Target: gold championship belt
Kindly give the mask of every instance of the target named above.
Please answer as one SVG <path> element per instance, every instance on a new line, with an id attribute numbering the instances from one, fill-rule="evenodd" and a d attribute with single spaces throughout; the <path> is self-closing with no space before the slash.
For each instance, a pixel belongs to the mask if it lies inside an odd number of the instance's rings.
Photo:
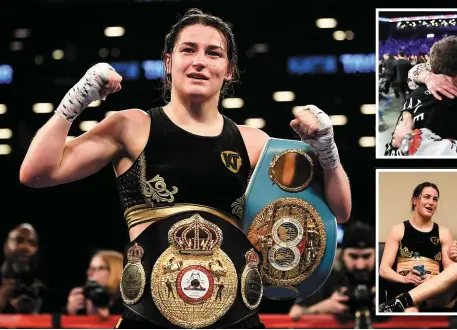
<path id="1" fill-rule="evenodd" d="M 328 279 L 335 255 L 337 242 L 337 230 L 336 219 L 325 201 L 322 176 L 317 173 L 320 168 L 308 145 L 300 141 L 269 138 L 261 155 L 246 192 L 246 200 L 242 223 L 242 228 L 252 245 L 263 254 L 263 262 L 260 268 L 264 285 L 264 293 L 266 297 L 276 299 L 291 299 L 299 293 L 304 297 L 314 293 Z"/>
<path id="2" fill-rule="evenodd" d="M 245 304 L 248 308 L 252 310 L 257 308 L 260 304 L 263 296 L 263 286 L 260 272 L 259 272 L 258 268 L 260 260 L 259 255 L 252 249 L 245 254 L 246 264 L 242 272 L 241 279 L 241 293 L 242 299 Z"/>
<path id="3" fill-rule="evenodd" d="M 127 251 L 127 263 L 123 271 L 120 281 L 120 288 L 121 296 L 123 300 L 126 304 L 130 305 L 134 304 L 139 301 L 143 294 L 146 281 L 145 271 L 141 263 L 144 253 L 142 247 L 135 243 L 134 245 L 130 247 Z"/>
<path id="4" fill-rule="evenodd" d="M 151 293 L 155 304 L 165 318 L 177 326 L 185 328 L 200 328 L 209 326 L 221 318 L 230 308 L 234 302 L 237 295 L 238 285 L 237 273 L 233 262 L 221 248 L 223 237 L 222 230 L 216 225 L 206 220 L 196 213 L 190 217 L 174 224 L 168 232 L 168 241 L 170 245 L 160 256 L 154 264 L 151 277 Z"/>

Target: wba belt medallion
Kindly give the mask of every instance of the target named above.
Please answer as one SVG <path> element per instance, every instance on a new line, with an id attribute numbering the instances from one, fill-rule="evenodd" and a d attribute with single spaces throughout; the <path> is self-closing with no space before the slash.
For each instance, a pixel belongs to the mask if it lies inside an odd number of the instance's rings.
<path id="1" fill-rule="evenodd" d="M 129 305 L 134 304 L 139 301 L 144 291 L 146 280 L 145 272 L 141 262 L 144 252 L 141 246 L 136 243 L 128 249 L 127 254 L 127 264 L 124 268 L 120 281 L 120 288 L 121 296 L 124 302 Z"/>
<path id="2" fill-rule="evenodd" d="M 192 217 L 179 221 L 171 227 L 168 233 L 168 239 L 170 246 L 158 259 L 153 268 L 151 278 L 151 286 L 152 296 L 157 307 L 168 320 L 179 327 L 188 328 L 200 328 L 209 326 L 221 318 L 230 308 L 235 300 L 238 287 L 237 273 L 233 263 L 221 248 L 223 237 L 222 232 L 218 226 L 206 220 L 198 214 L 194 214 Z"/>
<path id="3" fill-rule="evenodd" d="M 331 270 L 336 251 L 337 239 L 336 219 L 329 207 L 324 196 L 322 171 L 309 146 L 301 141 L 286 140 L 270 138 L 264 148 L 246 191 L 245 209 L 242 221 L 242 228 L 249 240 L 263 256 L 263 263 L 260 268 L 264 285 L 264 295 L 269 298 L 285 299 L 291 298 L 299 292 L 305 297 L 316 291 L 326 281 Z"/>
<path id="4" fill-rule="evenodd" d="M 241 277 L 241 291 L 242 299 L 245 304 L 249 309 L 253 309 L 257 308 L 260 304 L 263 296 L 263 286 L 262 282 L 261 275 L 258 269 L 260 259 L 256 252 L 252 249 L 245 254 L 246 261 L 246 265 L 243 270 Z"/>

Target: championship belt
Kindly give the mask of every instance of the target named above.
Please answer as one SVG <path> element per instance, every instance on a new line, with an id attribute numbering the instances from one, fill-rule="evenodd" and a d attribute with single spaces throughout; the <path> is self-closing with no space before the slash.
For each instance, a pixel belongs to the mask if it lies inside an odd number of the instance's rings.
<path id="1" fill-rule="evenodd" d="M 301 141 L 270 138 L 264 148 L 249 183 L 246 193 L 245 208 L 241 224 L 243 230 L 252 244 L 263 256 L 263 262 L 260 268 L 266 297 L 276 299 L 288 299 L 297 295 L 299 290 L 301 296 L 306 297 L 318 290 L 326 281 L 331 271 L 337 247 L 337 226 L 336 219 L 326 202 L 323 190 L 323 181 L 322 170 L 316 158 L 308 145 Z"/>
<path id="2" fill-rule="evenodd" d="M 153 221 L 141 234 L 128 244 L 124 252 L 124 269 L 121 281 L 121 294 L 125 309 L 124 318 L 128 318 L 134 315 L 133 319 L 140 317 L 154 324 L 159 328 L 227 328 L 257 313 L 263 294 L 262 278 L 259 268 L 262 263 L 262 257 L 247 238 L 245 234 L 236 224 L 236 220 L 219 210 L 201 205 L 178 203 L 170 207 L 160 207 L 152 208 L 147 204 L 134 206 L 128 212 L 126 221 Z"/>
<path id="3" fill-rule="evenodd" d="M 209 326 L 222 317 L 230 308 L 233 304 L 237 295 L 238 285 L 238 276 L 233 263 L 226 253 L 221 248 L 223 233 L 218 226 L 206 220 L 196 212 L 193 216 L 178 222 L 172 226 L 168 233 L 168 239 L 170 246 L 156 261 L 152 271 L 151 280 L 152 296 L 157 307 L 168 320 L 179 327 L 188 328 L 200 328 Z"/>

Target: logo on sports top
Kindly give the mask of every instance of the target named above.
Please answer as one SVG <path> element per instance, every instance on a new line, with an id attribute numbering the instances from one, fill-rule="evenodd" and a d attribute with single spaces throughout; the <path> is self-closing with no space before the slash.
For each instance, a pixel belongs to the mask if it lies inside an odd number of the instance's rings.
<path id="1" fill-rule="evenodd" d="M 221 154 L 221 159 L 224 164 L 231 172 L 236 173 L 238 172 L 241 167 L 242 163 L 242 160 L 239 154 L 235 152 L 231 151 L 223 151 Z"/>

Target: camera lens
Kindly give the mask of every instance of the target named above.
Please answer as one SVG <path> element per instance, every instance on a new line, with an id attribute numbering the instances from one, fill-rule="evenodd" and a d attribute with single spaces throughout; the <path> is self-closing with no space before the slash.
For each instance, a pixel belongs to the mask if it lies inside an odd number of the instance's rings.
<path id="1" fill-rule="evenodd" d="M 109 306 L 110 296 L 107 290 L 102 285 L 95 281 L 91 280 L 86 283 L 86 284 L 83 291 L 84 291 L 84 295 L 87 299 L 91 300 L 95 307 L 102 308 L 100 307 L 105 307 Z"/>

